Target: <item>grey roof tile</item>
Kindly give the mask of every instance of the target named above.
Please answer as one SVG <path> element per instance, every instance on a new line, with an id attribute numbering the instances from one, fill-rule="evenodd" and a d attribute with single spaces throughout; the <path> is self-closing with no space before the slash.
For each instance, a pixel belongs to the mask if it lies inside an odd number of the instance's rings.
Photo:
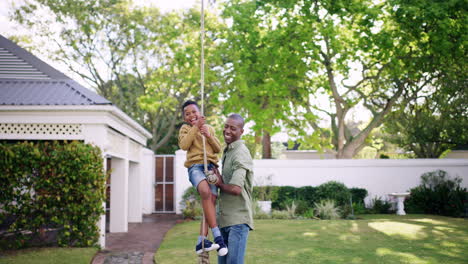
<path id="1" fill-rule="evenodd" d="M 110 104 L 110 101 L 80 86 L 75 82 L 71 80 L 26 80 L 0 79 L 0 105 L 91 105 Z"/>
<path id="2" fill-rule="evenodd" d="M 91 105 L 112 104 L 107 99 L 84 87 L 36 57 L 9 40 L 0 35 L 0 105 Z"/>

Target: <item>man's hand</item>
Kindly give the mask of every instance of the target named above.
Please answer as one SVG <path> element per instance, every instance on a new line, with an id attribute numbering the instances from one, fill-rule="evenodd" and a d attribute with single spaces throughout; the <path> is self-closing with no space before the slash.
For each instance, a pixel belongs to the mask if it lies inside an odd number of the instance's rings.
<path id="1" fill-rule="evenodd" d="M 218 176 L 218 180 L 216 184 L 216 186 L 220 188 L 223 191 L 232 195 L 240 195 L 242 191 L 242 188 L 236 185 L 228 184 L 224 184 L 223 178 L 222 177 L 217 169 L 215 170 L 213 170 L 215 174 L 216 175 Z"/>
<path id="2" fill-rule="evenodd" d="M 218 168 L 213 168 L 213 171 L 218 178 L 218 180 L 216 184 L 217 187 L 218 185 L 218 187 L 222 184 L 224 184 L 222 176 L 219 171 Z"/>
<path id="3" fill-rule="evenodd" d="M 211 134 L 210 133 L 207 125 L 202 125 L 204 126 L 200 127 L 200 131 L 202 135 L 203 135 L 207 138 L 211 138 Z"/>

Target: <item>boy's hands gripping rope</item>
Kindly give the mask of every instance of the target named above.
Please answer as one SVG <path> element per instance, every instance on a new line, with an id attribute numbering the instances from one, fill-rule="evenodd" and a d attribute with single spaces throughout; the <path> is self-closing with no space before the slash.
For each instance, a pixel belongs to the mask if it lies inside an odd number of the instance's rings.
<path id="1" fill-rule="evenodd" d="M 211 138 L 211 135 L 209 131 L 208 127 L 205 123 L 205 118 L 204 116 L 200 116 L 197 121 L 196 126 L 198 126 L 200 130 L 201 134 L 207 138 Z"/>

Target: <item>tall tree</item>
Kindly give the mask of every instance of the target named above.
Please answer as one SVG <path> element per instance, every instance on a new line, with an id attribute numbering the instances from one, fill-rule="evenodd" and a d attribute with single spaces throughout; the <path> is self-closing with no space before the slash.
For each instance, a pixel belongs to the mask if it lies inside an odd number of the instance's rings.
<path id="1" fill-rule="evenodd" d="M 124 0 L 33 0 L 15 10 L 14 18 L 21 24 L 34 30 L 37 34 L 55 45 L 49 45 L 42 52 L 48 53 L 54 60 L 63 62 L 68 68 L 89 83 L 97 92 L 110 100 L 151 132 L 153 136 L 149 144 L 152 149 L 157 151 L 173 140 L 176 127 L 180 119 L 179 107 L 185 99 L 199 97 L 199 44 L 198 37 L 200 13 L 194 9 L 185 12 L 162 14 L 155 8 L 141 8 L 132 6 L 130 1 Z M 214 71 L 207 70 L 207 91 L 213 86 L 217 78 L 213 76 Z M 214 21 L 208 29 L 209 34 L 219 24 Z M 36 16 L 38 9 L 51 15 L 49 16 Z M 213 45 L 213 41 L 207 41 L 208 50 Z M 55 31 L 50 25 L 58 25 L 59 31 Z M 165 149 L 172 152 L 175 148 Z"/>
<path id="2" fill-rule="evenodd" d="M 377 1 L 307 0 L 303 1 L 285 0 L 266 0 L 262 1 L 242 1 L 230 6 L 235 25 L 237 15 L 240 24 L 251 29 L 244 32 L 233 26 L 233 36 L 241 35 L 231 41 L 241 45 L 249 53 L 258 54 L 260 49 L 272 53 L 273 60 L 264 59 L 257 65 L 262 67 L 260 80 L 271 79 L 279 85 L 270 85 L 270 93 L 281 97 L 287 102 L 274 109 L 277 113 L 277 117 L 296 131 L 303 139 L 326 142 L 323 138 L 328 136 L 336 151 L 336 158 L 351 158 L 365 146 L 365 141 L 373 129 L 381 125 L 386 117 L 397 105 L 404 103 L 402 95 L 406 93 L 416 93 L 431 86 L 438 76 L 430 73 L 434 70 L 421 67 L 421 63 L 426 63 L 431 60 L 425 53 L 425 49 L 417 44 L 409 32 L 401 30 L 395 12 L 399 9 L 398 5 L 390 1 Z M 359 107 L 366 109 L 371 115 L 370 122 L 355 136 L 350 131 L 347 122 L 350 113 Z M 243 38 L 251 39 L 263 33 L 263 41 L 257 45 L 245 45 Z M 331 105 L 320 106 L 313 97 L 321 93 L 328 98 Z M 331 135 L 327 131 L 318 117 L 326 115 L 330 121 Z M 238 65 L 252 65 L 252 59 L 239 57 Z M 254 94 L 259 97 L 271 97 L 271 95 L 259 94 Z M 277 63 L 279 57 L 289 63 Z M 236 90 L 244 91 L 237 86 Z"/>
<path id="3" fill-rule="evenodd" d="M 430 95 L 420 96 L 403 107 L 399 110 L 389 115 L 385 125 L 386 130 L 390 135 L 389 140 L 404 149 L 413 152 L 417 158 L 439 158 L 444 152 L 457 146 L 468 146 L 468 94 L 466 90 L 452 89 L 451 93 L 443 93 L 438 91 Z"/>
<path id="4" fill-rule="evenodd" d="M 253 129 L 258 142 L 262 142 L 262 158 L 271 158 L 271 141 L 270 137 L 280 130 L 282 120 L 287 120 L 291 112 L 291 105 L 288 100 L 292 93 L 285 84 L 283 76 L 289 74 L 296 76 L 304 74 L 305 68 L 300 68 L 301 63 L 293 59 L 300 59 L 289 56 L 290 49 L 286 44 L 289 40 L 282 34 L 274 30 L 274 24 L 272 20 L 266 20 L 262 17 L 257 15 L 257 1 L 231 1 L 226 4 L 222 16 L 232 22 L 231 26 L 226 30 L 225 37 L 221 50 L 225 62 L 224 66 L 225 70 L 223 86 L 218 91 L 224 99 L 225 112 L 239 112 L 246 116 L 248 121 L 253 123 Z"/>
<path id="5" fill-rule="evenodd" d="M 468 106 L 467 65 L 465 44 L 467 40 L 468 22 L 468 8 L 464 0 L 442 1 L 431 0 L 422 2 L 412 1 L 391 0 L 390 2 L 395 8 L 391 10 L 400 31 L 404 32 L 407 39 L 415 48 L 419 49 L 421 55 L 415 58 L 417 65 L 424 74 L 433 77 L 432 81 L 426 89 L 419 91 L 412 90 L 404 94 L 404 102 L 399 110 L 390 116 L 386 126 L 393 135 L 392 140 L 403 148 L 413 151 L 418 158 L 437 158 L 445 151 L 457 145 L 468 145 L 467 135 L 468 119 Z"/>

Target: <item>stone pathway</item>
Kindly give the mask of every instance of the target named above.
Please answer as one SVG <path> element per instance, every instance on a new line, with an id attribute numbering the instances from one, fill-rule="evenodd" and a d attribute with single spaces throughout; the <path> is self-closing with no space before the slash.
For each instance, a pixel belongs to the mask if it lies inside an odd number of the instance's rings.
<path id="1" fill-rule="evenodd" d="M 175 225 L 178 220 L 181 220 L 181 216 L 173 214 L 154 214 L 144 216 L 142 223 L 130 223 L 128 227 L 128 232 L 124 233 L 106 233 L 106 248 L 98 253 L 93 259 L 92 264 L 153 264 L 154 253 L 155 253 L 163 239 L 167 231 Z"/>

